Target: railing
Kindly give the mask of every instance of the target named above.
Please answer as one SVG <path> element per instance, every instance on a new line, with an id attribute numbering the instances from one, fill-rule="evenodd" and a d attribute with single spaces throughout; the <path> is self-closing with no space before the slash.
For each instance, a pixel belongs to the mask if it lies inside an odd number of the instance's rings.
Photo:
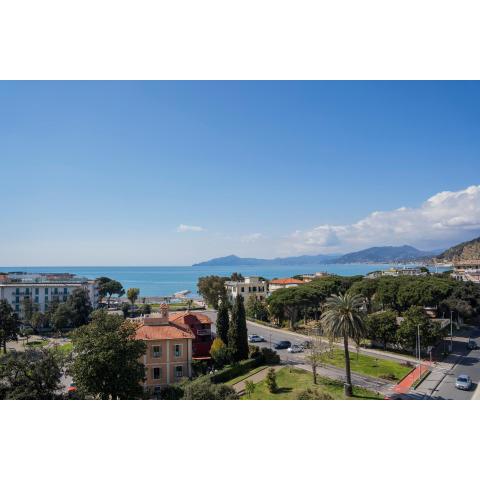
<path id="1" fill-rule="evenodd" d="M 211 335 L 211 330 L 209 329 L 198 329 L 197 331 L 197 335 L 200 336 L 204 336 Z"/>

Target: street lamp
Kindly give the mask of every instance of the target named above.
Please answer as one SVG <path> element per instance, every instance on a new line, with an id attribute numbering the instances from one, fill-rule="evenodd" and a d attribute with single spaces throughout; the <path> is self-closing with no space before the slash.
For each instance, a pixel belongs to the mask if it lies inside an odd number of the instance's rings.
<path id="1" fill-rule="evenodd" d="M 451 311 L 450 314 L 450 350 L 449 348 L 450 354 L 453 350 L 453 311 Z"/>

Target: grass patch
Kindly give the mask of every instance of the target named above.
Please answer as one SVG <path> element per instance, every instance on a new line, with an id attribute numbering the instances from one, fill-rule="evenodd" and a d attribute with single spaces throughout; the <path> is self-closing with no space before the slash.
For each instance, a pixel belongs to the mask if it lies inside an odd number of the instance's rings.
<path id="1" fill-rule="evenodd" d="M 264 365 L 263 365 L 253 369 L 247 373 L 226 382 L 227 385 L 233 385 L 242 381 L 254 374 L 268 367 Z"/>
<path id="2" fill-rule="evenodd" d="M 48 340 L 32 340 L 34 341 L 25 342 L 25 347 L 36 348 L 42 348 L 48 346 L 49 342 Z"/>
<path id="3" fill-rule="evenodd" d="M 351 370 L 357 373 L 379 378 L 382 378 L 394 381 L 400 381 L 412 368 L 401 364 L 400 364 L 392 360 L 381 359 L 366 355 L 350 352 Z M 325 354 L 324 363 L 340 368 L 344 368 L 345 364 L 345 358 L 343 350 L 337 349 L 333 349 L 333 351 L 326 355 Z"/>
<path id="4" fill-rule="evenodd" d="M 333 399 L 349 399 L 344 396 L 343 383 L 335 380 L 322 377 L 317 377 L 317 385 L 313 385 L 313 378 L 312 373 L 304 370 L 285 367 L 277 371 L 276 377 L 278 389 L 276 393 L 270 393 L 264 380 L 255 385 L 255 390 L 250 399 L 255 400 L 288 400 L 297 399 L 298 394 L 307 388 L 316 389 L 324 393 L 328 393 Z M 379 399 L 382 397 L 375 392 L 359 387 L 354 387 L 354 396 L 350 399 Z M 243 396 L 242 399 L 248 400 L 248 396 Z"/>
<path id="5" fill-rule="evenodd" d="M 70 342 L 64 344 L 56 346 L 55 348 L 59 351 L 65 354 L 70 354 L 73 348 L 73 344 Z"/>

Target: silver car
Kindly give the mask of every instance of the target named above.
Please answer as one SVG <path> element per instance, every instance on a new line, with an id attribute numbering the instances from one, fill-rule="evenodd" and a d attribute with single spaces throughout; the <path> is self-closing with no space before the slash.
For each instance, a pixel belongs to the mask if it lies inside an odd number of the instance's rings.
<path id="1" fill-rule="evenodd" d="M 300 346 L 295 344 L 288 348 L 288 352 L 291 353 L 299 353 L 303 351 L 303 348 Z"/>
<path id="2" fill-rule="evenodd" d="M 249 342 L 254 343 L 264 342 L 265 341 L 264 337 L 263 337 L 259 335 L 253 334 L 254 335 L 249 335 L 248 338 Z"/>
<path id="3" fill-rule="evenodd" d="M 467 375 L 460 375 L 456 380 L 455 386 L 457 389 L 464 390 L 470 390 L 472 383 L 471 378 Z"/>

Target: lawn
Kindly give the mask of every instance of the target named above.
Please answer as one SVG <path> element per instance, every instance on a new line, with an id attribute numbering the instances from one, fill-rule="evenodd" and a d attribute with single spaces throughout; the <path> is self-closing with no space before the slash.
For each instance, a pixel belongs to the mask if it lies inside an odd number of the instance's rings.
<path id="1" fill-rule="evenodd" d="M 268 367 L 264 365 L 263 365 L 253 369 L 247 373 L 237 377 L 225 383 L 228 385 L 233 385 L 240 382 L 254 374 Z"/>
<path id="2" fill-rule="evenodd" d="M 412 368 L 391 360 L 381 359 L 366 355 L 350 352 L 351 370 L 357 373 L 375 377 L 388 379 L 394 381 L 398 381 L 404 377 Z M 344 369 L 345 365 L 344 352 L 340 349 L 332 349 L 334 350 L 325 356 L 324 363 Z"/>
<path id="3" fill-rule="evenodd" d="M 73 344 L 70 342 L 64 344 L 56 346 L 55 348 L 59 351 L 65 354 L 69 354 L 72 350 L 73 348 Z"/>
<path id="4" fill-rule="evenodd" d="M 255 385 L 255 390 L 250 399 L 255 400 L 292 400 L 297 399 L 298 394 L 307 388 L 316 389 L 323 393 L 327 393 L 334 399 L 340 400 L 347 399 L 344 395 L 342 382 L 337 381 L 323 377 L 317 377 L 317 385 L 313 385 L 313 377 L 311 372 L 293 368 L 285 367 L 277 371 L 277 383 L 278 389 L 276 393 L 270 393 L 264 380 Z M 382 397 L 376 393 L 359 387 L 354 387 L 354 396 L 350 399 L 380 399 Z M 248 400 L 248 396 L 241 396 L 242 399 Z"/>
<path id="5" fill-rule="evenodd" d="M 28 342 L 25 342 L 25 347 L 34 348 L 42 348 L 48 346 L 49 342 L 49 340 L 33 340 Z"/>

